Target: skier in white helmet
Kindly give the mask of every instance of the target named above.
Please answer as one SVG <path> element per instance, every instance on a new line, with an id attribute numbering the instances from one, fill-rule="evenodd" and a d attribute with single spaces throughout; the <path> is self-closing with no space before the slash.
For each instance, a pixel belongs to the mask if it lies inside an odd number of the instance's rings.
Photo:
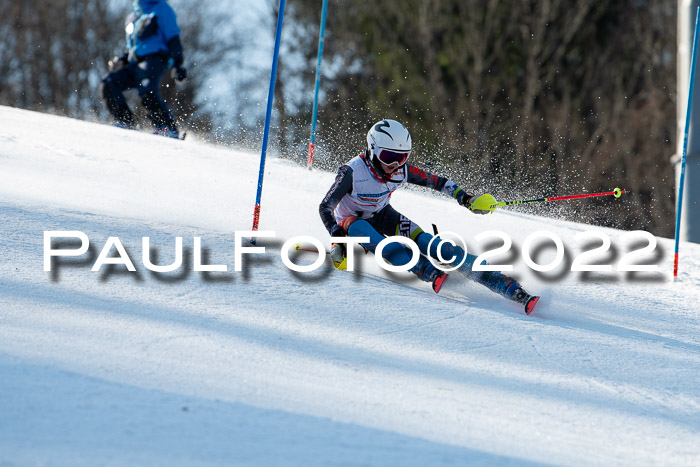
<path id="1" fill-rule="evenodd" d="M 394 120 L 386 119 L 373 124 L 367 135 L 368 150 L 340 167 L 335 180 L 319 207 L 321 219 L 332 237 L 370 237 L 370 242 L 361 245 L 373 254 L 380 241 L 389 236 L 402 236 L 410 238 L 417 244 L 422 254 L 417 264 L 410 270 L 422 280 L 431 283 L 434 291 L 439 292 L 448 275 L 434 266 L 427 257 L 438 258 L 438 242 L 430 242 L 434 237 L 395 209 L 390 204 L 390 198 L 393 192 L 406 182 L 432 188 L 456 199 L 459 204 L 478 214 L 489 214 L 493 209 L 477 209 L 479 197 L 468 193 L 451 180 L 425 171 L 407 162 L 412 150 L 412 141 L 409 131 L 400 123 Z M 498 272 L 490 271 L 471 271 L 476 257 L 444 242 L 442 247 L 442 258 L 454 258 L 458 264 L 466 255 L 466 259 L 460 269 L 466 276 L 499 294 L 524 306 L 527 314 L 531 312 L 540 297 L 529 295 L 517 281 Z M 394 242 L 383 249 L 383 257 L 393 265 L 405 265 L 411 260 L 412 252 L 404 245 Z M 346 251 L 343 243 L 333 243 L 331 251 L 332 260 L 337 268 L 345 269 Z M 492 195 L 481 195 L 488 200 Z"/>

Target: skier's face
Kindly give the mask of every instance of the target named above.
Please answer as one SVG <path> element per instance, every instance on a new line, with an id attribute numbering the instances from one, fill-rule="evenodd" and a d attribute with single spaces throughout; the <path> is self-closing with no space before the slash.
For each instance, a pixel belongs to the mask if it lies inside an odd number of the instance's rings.
<path id="1" fill-rule="evenodd" d="M 398 163 L 399 162 L 395 162 L 391 164 L 386 164 L 382 162 L 381 163 L 381 159 L 380 162 L 382 169 L 385 173 L 389 175 L 393 173 L 401 167 Z"/>
<path id="2" fill-rule="evenodd" d="M 410 151 L 397 151 L 386 149 L 380 149 L 377 154 L 377 157 L 382 167 L 383 171 L 387 174 L 392 174 L 402 166 L 405 164 L 410 154 Z"/>

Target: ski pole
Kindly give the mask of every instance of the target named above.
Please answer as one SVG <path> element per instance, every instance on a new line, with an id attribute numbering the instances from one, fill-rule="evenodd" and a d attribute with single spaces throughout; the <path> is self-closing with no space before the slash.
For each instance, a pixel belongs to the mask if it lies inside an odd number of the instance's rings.
<path id="1" fill-rule="evenodd" d="M 297 251 L 303 251 L 307 252 L 320 253 L 318 250 L 307 248 L 303 248 L 301 244 L 296 244 L 295 249 Z M 330 252 L 328 251 L 324 251 L 325 254 L 330 254 Z"/>
<path id="2" fill-rule="evenodd" d="M 628 192 L 619 188 L 615 188 L 612 192 L 590 193 L 574 195 L 551 197 L 546 197 L 526 200 L 506 201 L 498 202 L 492 205 L 492 208 L 522 204 L 541 202 L 545 202 L 576 199 L 583 198 L 605 196 L 613 196 L 618 199 L 623 194 Z"/>

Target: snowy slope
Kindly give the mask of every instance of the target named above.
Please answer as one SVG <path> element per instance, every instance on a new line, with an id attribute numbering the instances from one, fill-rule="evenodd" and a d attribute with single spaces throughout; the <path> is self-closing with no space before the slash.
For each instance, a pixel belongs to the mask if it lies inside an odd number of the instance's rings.
<path id="1" fill-rule="evenodd" d="M 543 295 L 542 305 L 529 318 L 511 303 L 453 274 L 440 296 L 405 274 L 388 279 L 370 256 L 360 258 L 360 274 L 337 272 L 328 264 L 313 273 L 293 273 L 281 262 L 279 246 L 292 236 L 305 235 L 328 241 L 316 209 L 335 174 L 303 169 L 283 160 L 267 160 L 260 229 L 276 231 L 275 240 L 257 242 L 268 249 L 264 255 L 246 255 L 243 271 L 236 273 L 234 232 L 250 230 L 260 156 L 189 141 L 179 141 L 0 106 L 0 465 L 451 465 L 455 464 L 658 465 L 700 465 L 700 246 L 682 243 L 681 281 L 670 282 L 673 244 L 666 238 L 642 262 L 657 264 L 664 273 L 629 276 L 623 273 L 573 273 L 565 267 L 583 248 L 574 236 L 592 227 L 532 217 L 503 209 L 490 216 L 474 216 L 449 199 L 403 190 L 392 197 L 394 206 L 428 229 L 433 221 L 443 230 L 459 232 L 477 252 L 488 247 L 473 238 L 484 231 L 501 230 L 513 238 L 512 254 L 494 258 L 495 262 L 514 263 L 516 276 L 532 291 Z M 523 262 L 521 252 L 527 236 L 544 229 L 563 239 L 567 256 L 563 267 L 539 277 Z M 90 238 L 90 251 L 81 257 L 60 259 L 51 272 L 44 272 L 44 231 L 82 231 Z M 138 271 L 106 265 L 96 272 L 90 270 L 109 237 L 118 237 Z M 142 262 L 142 237 L 149 237 L 159 265 L 174 262 L 175 237 L 183 237 L 184 265 L 171 273 L 151 273 Z M 227 265 L 227 272 L 196 273 L 193 266 L 194 237 L 201 237 L 205 264 Z M 621 231 L 594 229 L 610 237 L 615 252 L 600 259 L 614 265 L 630 247 Z M 553 249 L 543 248 L 537 260 L 543 265 L 554 255 Z M 296 257 L 298 264 L 311 264 L 314 254 Z"/>

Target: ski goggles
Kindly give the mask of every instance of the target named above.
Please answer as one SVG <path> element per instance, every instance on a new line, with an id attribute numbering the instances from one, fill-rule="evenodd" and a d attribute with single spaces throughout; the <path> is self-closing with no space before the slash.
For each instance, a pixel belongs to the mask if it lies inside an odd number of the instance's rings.
<path id="1" fill-rule="evenodd" d="M 410 154 L 410 151 L 406 152 L 397 152 L 385 149 L 380 149 L 377 155 L 378 159 L 385 165 L 391 165 L 396 163 L 400 166 L 405 164 Z"/>

